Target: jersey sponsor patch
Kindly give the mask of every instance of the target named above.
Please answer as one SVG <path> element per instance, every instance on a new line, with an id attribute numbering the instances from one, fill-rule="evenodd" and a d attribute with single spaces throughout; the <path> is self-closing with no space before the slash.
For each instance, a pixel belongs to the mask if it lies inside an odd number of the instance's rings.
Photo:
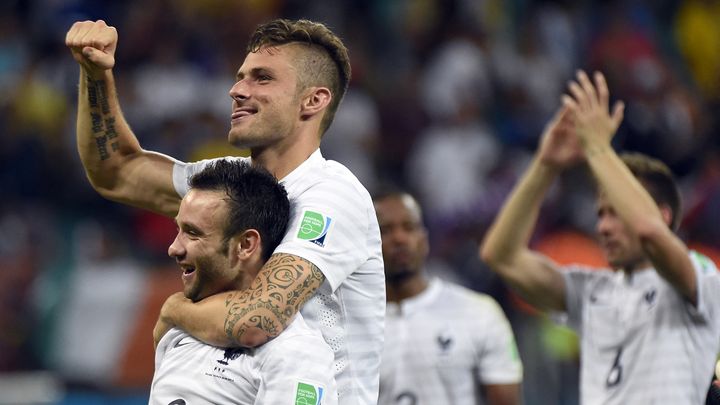
<path id="1" fill-rule="evenodd" d="M 311 383 L 298 381 L 297 386 L 295 400 L 295 405 L 321 405 L 324 391 L 323 387 L 319 385 Z"/>
<path id="2" fill-rule="evenodd" d="M 303 240 L 309 241 L 321 247 L 325 245 L 327 236 L 332 220 L 331 218 L 317 212 L 309 210 L 305 210 L 298 227 L 297 238 Z"/>
<path id="3" fill-rule="evenodd" d="M 701 274 L 711 274 L 717 272 L 717 268 L 712 260 L 706 256 L 696 251 L 692 250 L 690 252 L 691 257 L 695 259 L 695 260 L 699 265 L 701 270 Z"/>

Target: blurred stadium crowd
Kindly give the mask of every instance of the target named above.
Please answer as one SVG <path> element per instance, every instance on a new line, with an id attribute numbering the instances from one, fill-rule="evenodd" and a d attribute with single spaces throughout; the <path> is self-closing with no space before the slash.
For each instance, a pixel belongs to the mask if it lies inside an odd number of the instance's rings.
<path id="1" fill-rule="evenodd" d="M 325 156 L 347 164 L 371 191 L 389 182 L 407 186 L 421 198 L 431 235 L 433 271 L 498 298 L 513 323 L 526 370 L 526 403 L 575 403 L 576 347 L 567 332 L 553 328 L 511 296 L 477 258 L 477 244 L 529 157 L 576 68 L 604 71 L 613 96 L 627 102 L 626 117 L 615 140 L 616 148 L 646 152 L 667 162 L 679 177 L 685 199 L 682 238 L 720 263 L 720 16 L 720 0 L 539 1 L 523 0 L 168 0 L 108 2 L 85 0 L 8 0 L 0 5 L 0 185 L 0 372 L 0 403 L 8 403 L 16 379 L 28 372 L 48 371 L 51 378 L 30 380 L 45 387 L 46 403 L 80 403 L 83 393 L 100 391 L 112 399 L 134 391 L 142 404 L 152 373 L 151 329 L 163 298 L 180 287 L 179 277 L 166 253 L 176 229 L 170 220 L 101 199 L 88 185 L 75 149 L 75 109 L 78 68 L 63 43 L 66 31 L 75 20 L 104 19 L 119 30 L 119 46 L 115 71 L 124 112 L 143 146 L 185 160 L 244 153 L 225 144 L 231 103 L 227 93 L 245 53 L 246 36 L 259 23 L 278 16 L 324 21 L 346 41 L 352 58 L 352 86 L 321 146 Z M 592 242 L 595 205 L 592 188 L 581 169 L 563 178 L 549 199 L 535 243 L 560 261 L 602 262 Z"/>

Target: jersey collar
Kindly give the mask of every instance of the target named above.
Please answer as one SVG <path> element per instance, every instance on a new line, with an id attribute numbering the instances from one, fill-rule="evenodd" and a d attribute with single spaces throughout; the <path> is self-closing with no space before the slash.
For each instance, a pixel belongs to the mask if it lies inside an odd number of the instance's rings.
<path id="1" fill-rule="evenodd" d="M 388 306 L 394 306 L 396 311 L 405 316 L 411 315 L 424 310 L 434 302 L 439 295 L 442 288 L 442 281 L 436 277 L 432 277 L 428 283 L 428 287 L 418 295 L 405 299 L 396 304 L 392 303 L 388 303 Z"/>

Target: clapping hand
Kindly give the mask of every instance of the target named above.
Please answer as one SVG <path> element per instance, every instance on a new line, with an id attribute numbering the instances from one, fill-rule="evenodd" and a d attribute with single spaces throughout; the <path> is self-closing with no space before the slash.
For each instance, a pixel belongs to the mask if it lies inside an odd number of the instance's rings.
<path id="1" fill-rule="evenodd" d="M 578 71 L 576 81 L 571 81 L 569 85 L 569 94 L 563 95 L 562 100 L 563 104 L 571 113 L 575 128 L 576 135 L 580 141 L 584 152 L 588 156 L 597 151 L 609 146 L 612 139 L 623 118 L 624 103 L 620 101 L 615 103 L 611 113 L 609 107 L 609 94 L 606 80 L 600 72 L 594 72 L 594 85 L 584 71 Z"/>

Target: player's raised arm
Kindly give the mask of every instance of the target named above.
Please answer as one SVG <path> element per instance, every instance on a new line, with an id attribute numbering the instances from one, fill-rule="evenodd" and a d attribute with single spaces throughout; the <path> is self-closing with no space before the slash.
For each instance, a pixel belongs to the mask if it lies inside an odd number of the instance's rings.
<path id="1" fill-rule="evenodd" d="M 561 310 L 565 308 L 564 295 L 565 291 L 563 278 L 556 265 L 548 258 L 529 249 L 528 244 L 536 223 L 545 194 L 559 173 L 565 168 L 582 159 L 581 151 L 573 131 L 567 108 L 561 108 L 546 128 L 542 137 L 540 146 L 530 166 L 513 190 L 486 235 L 480 249 L 480 257 L 527 301 L 533 305 L 543 309 Z"/>
<path id="2" fill-rule="evenodd" d="M 565 96 L 563 100 L 575 117 L 576 129 L 590 168 L 597 181 L 601 195 L 607 198 L 609 205 L 635 235 L 639 237 L 642 248 L 660 275 L 673 285 L 679 292 L 693 303 L 697 302 L 697 289 L 695 273 L 685 245 L 673 232 L 672 224 L 677 222 L 676 218 L 679 214 L 666 204 L 662 203 L 658 204 L 613 149 L 610 142 L 622 119 L 623 105 L 619 102 L 610 112 L 608 88 L 603 75 L 599 72 L 594 75 L 594 84 L 584 72 L 580 71 L 577 76 L 577 81 L 570 83 L 570 94 Z"/>
<path id="3" fill-rule="evenodd" d="M 122 114 L 117 95 L 112 69 L 115 64 L 115 52 L 118 40 L 117 30 L 100 20 L 76 22 L 67 33 L 65 41 L 73 56 L 80 66 L 77 127 L 77 144 L 80 157 L 90 183 L 105 198 L 154 211 L 169 216 L 175 216 L 181 199 L 173 187 L 172 176 L 174 160 L 168 156 L 143 150 Z"/>

